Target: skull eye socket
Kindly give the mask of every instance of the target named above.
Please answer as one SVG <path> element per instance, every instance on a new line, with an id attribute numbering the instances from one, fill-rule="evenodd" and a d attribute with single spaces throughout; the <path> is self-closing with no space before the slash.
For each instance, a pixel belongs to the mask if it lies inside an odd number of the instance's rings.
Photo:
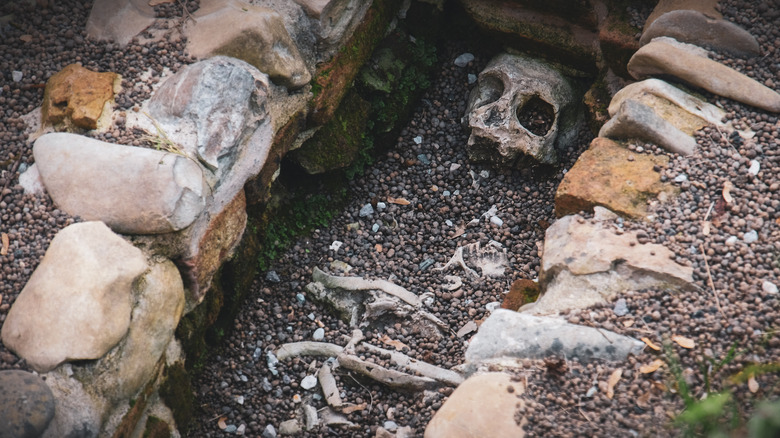
<path id="1" fill-rule="evenodd" d="M 543 136 L 547 134 L 553 126 L 554 118 L 554 109 L 552 105 L 535 95 L 522 106 L 517 109 L 516 115 L 518 120 L 522 126 L 535 135 L 539 136 Z"/>
<path id="2" fill-rule="evenodd" d="M 483 75 L 479 80 L 476 90 L 475 89 L 476 95 L 474 109 L 490 104 L 498 100 L 504 94 L 504 84 L 499 78 L 489 75 Z"/>

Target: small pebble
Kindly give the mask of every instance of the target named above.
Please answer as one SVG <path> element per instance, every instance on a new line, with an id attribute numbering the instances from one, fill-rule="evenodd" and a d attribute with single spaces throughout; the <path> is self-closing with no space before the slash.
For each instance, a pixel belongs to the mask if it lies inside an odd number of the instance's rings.
<path id="1" fill-rule="evenodd" d="M 316 387 L 318 381 L 316 377 L 312 375 L 308 375 L 302 379 L 301 383 L 301 387 L 306 390 L 312 389 L 312 388 Z"/>
<path id="2" fill-rule="evenodd" d="M 372 205 L 370 203 L 366 204 L 360 209 L 359 214 L 360 217 L 366 217 L 370 216 L 374 213 L 374 209 Z"/>
<path id="3" fill-rule="evenodd" d="M 313 334 L 313 339 L 316 341 L 321 341 L 325 338 L 325 333 L 324 328 L 319 327 L 315 330 Z"/>
<path id="4" fill-rule="evenodd" d="M 749 244 L 757 241 L 758 239 L 758 235 L 757 231 L 753 230 L 750 230 L 744 234 L 743 239 L 744 242 Z"/>
<path id="5" fill-rule="evenodd" d="M 465 67 L 476 58 L 475 57 L 474 55 L 470 53 L 464 53 L 460 55 L 454 60 L 454 65 L 458 66 L 459 67 Z"/>
<path id="6" fill-rule="evenodd" d="M 765 293 L 770 294 L 777 294 L 778 292 L 778 286 L 771 282 L 765 279 L 762 283 L 762 289 Z"/>

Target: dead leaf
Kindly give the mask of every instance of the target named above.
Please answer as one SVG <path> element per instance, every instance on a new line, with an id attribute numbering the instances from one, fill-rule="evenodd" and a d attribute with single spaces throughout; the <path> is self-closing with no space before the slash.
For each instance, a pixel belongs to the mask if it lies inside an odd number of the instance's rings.
<path id="1" fill-rule="evenodd" d="M 621 378 L 622 374 L 622 369 L 618 369 L 612 372 L 608 380 L 607 388 L 607 392 L 606 394 L 607 398 L 612 399 L 614 395 L 614 388 Z"/>
<path id="2" fill-rule="evenodd" d="M 344 407 L 341 410 L 342 413 L 347 414 L 357 411 L 359 411 L 363 410 L 367 407 L 367 403 L 363 403 L 356 405 L 352 405 Z"/>
<path id="3" fill-rule="evenodd" d="M 223 417 L 225 416 L 221 417 L 220 417 L 218 421 L 218 427 L 222 430 L 226 429 L 227 425 L 225 421 L 226 421 L 227 417 Z"/>
<path id="4" fill-rule="evenodd" d="M 622 324 L 627 328 L 633 326 L 633 324 L 636 322 L 632 319 L 629 319 L 622 321 Z"/>
<path id="5" fill-rule="evenodd" d="M 759 385 L 757 381 L 755 380 L 754 376 L 750 376 L 747 382 L 748 383 L 748 387 L 751 393 L 755 393 L 759 390 Z"/>
<path id="6" fill-rule="evenodd" d="M 0 237 L 2 241 L 2 248 L 0 248 L 0 255 L 4 256 L 8 254 L 8 251 L 10 244 L 8 235 L 5 233 L 1 233 Z"/>
<path id="7" fill-rule="evenodd" d="M 409 348 L 408 346 L 400 341 L 391 339 L 388 335 L 384 335 L 380 340 L 382 342 L 387 345 L 394 347 L 397 351 L 401 351 L 404 348 Z"/>
<path id="8" fill-rule="evenodd" d="M 691 349 L 695 347 L 695 343 L 692 339 L 684 337 L 679 335 L 674 335 L 676 336 L 672 336 L 672 340 L 679 345 L 684 348 Z"/>
<path id="9" fill-rule="evenodd" d="M 33 39 L 32 35 L 27 34 L 25 35 L 20 36 L 20 40 L 26 43 L 28 43 L 32 41 Z"/>
<path id="10" fill-rule="evenodd" d="M 640 408 L 646 410 L 650 409 L 650 403 L 649 403 L 651 395 L 651 391 L 648 391 L 636 399 L 636 405 Z"/>
<path id="11" fill-rule="evenodd" d="M 661 347 L 653 343 L 649 338 L 645 337 L 644 337 L 640 339 L 649 347 L 654 350 L 659 351 L 661 350 Z"/>
<path id="12" fill-rule="evenodd" d="M 659 369 L 664 363 L 662 360 L 658 359 L 649 364 L 650 365 L 642 365 L 639 370 L 641 374 L 647 374 L 652 373 Z"/>
<path id="13" fill-rule="evenodd" d="M 410 203 L 409 201 L 404 198 L 399 198 L 387 197 L 387 202 L 399 205 L 409 205 Z"/>
<path id="14" fill-rule="evenodd" d="M 453 239 L 458 237 L 464 234 L 465 232 L 465 227 L 464 227 L 458 226 L 460 227 L 457 227 L 455 232 L 453 236 L 449 237 L 449 239 Z"/>
<path id="15" fill-rule="evenodd" d="M 703 221 L 702 224 L 702 234 L 705 236 L 709 236 L 710 234 L 711 229 L 711 225 L 710 221 Z"/>
<path id="16" fill-rule="evenodd" d="M 731 204 L 733 202 L 733 198 L 730 193 L 730 192 L 733 187 L 732 183 L 729 181 L 725 181 L 723 185 L 722 194 L 723 199 L 724 199 L 727 204 Z"/>
<path id="17" fill-rule="evenodd" d="M 780 225 L 780 218 L 777 218 L 775 221 L 776 224 L 779 225 Z"/>
<path id="18" fill-rule="evenodd" d="M 375 246 L 375 250 L 380 253 L 383 251 L 383 246 L 380 244 L 376 244 Z"/>

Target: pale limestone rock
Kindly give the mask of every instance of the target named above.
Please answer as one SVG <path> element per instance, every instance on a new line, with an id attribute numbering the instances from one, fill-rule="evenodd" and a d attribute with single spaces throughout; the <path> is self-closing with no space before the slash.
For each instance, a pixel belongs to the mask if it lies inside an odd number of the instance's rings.
<path id="1" fill-rule="evenodd" d="M 182 229 L 190 225 L 204 208 L 207 191 L 201 168 L 192 160 L 179 154 L 143 148 L 112 144 L 74 134 L 62 133 L 51 133 L 40 137 L 35 143 L 33 151 L 37 166 L 47 191 L 57 206 L 72 215 L 81 217 L 87 220 L 101 220 L 117 232 L 129 234 L 144 234 L 165 233 Z"/>
<path id="2" fill-rule="evenodd" d="M 622 361 L 630 354 L 638 354 L 646 346 L 640 341 L 605 330 L 572 324 L 557 318 L 536 316 L 504 309 L 496 309 L 481 325 L 478 332 L 470 341 L 465 357 L 467 370 L 473 370 L 491 363 L 509 363 L 508 360 L 519 358 L 532 358 L 539 359 L 551 356 L 564 357 L 570 360 L 576 358 L 581 362 L 589 362 L 595 360 Z"/>
<path id="3" fill-rule="evenodd" d="M 193 14 L 197 20 L 188 24 L 185 30 L 185 35 L 188 39 L 188 50 L 194 57 L 205 58 L 216 55 L 223 55 L 237 58 L 247 62 L 268 75 L 273 81 L 290 89 L 295 89 L 305 86 L 312 78 L 297 47 L 286 30 L 282 17 L 276 12 L 270 9 L 252 5 L 238 0 L 229 0 L 225 2 L 213 2 Z"/>
<path id="4" fill-rule="evenodd" d="M 686 156 L 693 154 L 697 141 L 691 136 L 678 129 L 671 123 L 660 116 L 650 107 L 638 101 L 631 99 L 626 99 L 620 105 L 616 113 L 599 131 L 599 136 L 617 140 L 638 139 L 652 143 L 671 152 Z"/>
<path id="5" fill-rule="evenodd" d="M 755 37 L 745 30 L 730 21 L 719 18 L 711 18 L 698 11 L 690 10 L 675 10 L 666 13 L 657 18 L 652 24 L 645 29 L 640 40 L 640 45 L 645 45 L 657 37 L 669 37 L 681 42 L 693 44 L 698 46 L 709 47 L 717 51 L 727 52 L 737 56 L 755 56 L 760 54 L 759 45 Z"/>
<path id="6" fill-rule="evenodd" d="M 608 109 L 610 116 L 615 116 L 621 104 L 628 99 L 636 100 L 652 108 L 660 116 L 688 135 L 692 135 L 695 131 L 709 124 L 715 125 L 722 130 L 730 133 L 733 129 L 721 121 L 726 114 L 724 110 L 689 94 L 673 86 L 662 80 L 651 78 L 625 86 L 613 96 Z"/>
<path id="7" fill-rule="evenodd" d="M 91 37 L 101 41 L 112 40 L 125 47 L 135 36 L 155 22 L 155 13 L 153 7 L 149 5 L 149 0 L 95 0 L 92 7 L 86 26 L 87 34 Z"/>
<path id="8" fill-rule="evenodd" d="M 520 438 L 524 436 L 523 426 L 515 421 L 515 415 L 518 405 L 525 405 L 521 397 L 525 390 L 523 382 L 512 381 L 511 375 L 503 373 L 487 373 L 472 376 L 457 387 L 427 425 L 424 436 L 426 438 L 506 437 Z"/>
<path id="9" fill-rule="evenodd" d="M 2 329 L 3 344 L 23 358 L 38 372 L 46 372 L 65 361 L 98 359 L 119 342 L 130 326 L 132 285 L 134 281 L 147 269 L 146 259 L 141 252 L 100 222 L 87 222 L 72 225 L 60 231 L 53 239 L 42 261 L 10 309 Z"/>
<path id="10" fill-rule="evenodd" d="M 762 109 L 773 112 L 780 112 L 780 94 L 752 79 L 726 66 L 701 55 L 695 46 L 687 47 L 687 45 L 671 43 L 662 39 L 657 39 L 640 48 L 633 56 L 628 63 L 628 71 L 635 79 L 642 79 L 655 75 L 670 75 L 695 86 L 703 88 L 715 94 L 729 98 Z"/>
<path id="11" fill-rule="evenodd" d="M 530 310 L 533 314 L 552 314 L 572 309 L 582 309 L 597 304 L 607 303 L 619 293 L 629 290 L 636 290 L 653 287 L 660 287 L 675 291 L 692 285 L 693 268 L 680 265 L 672 260 L 673 253 L 661 244 L 637 244 L 638 238 L 637 232 L 632 231 L 617 235 L 605 224 L 588 222 L 578 215 L 571 215 L 560 219 L 546 230 L 540 278 L 543 294 Z"/>

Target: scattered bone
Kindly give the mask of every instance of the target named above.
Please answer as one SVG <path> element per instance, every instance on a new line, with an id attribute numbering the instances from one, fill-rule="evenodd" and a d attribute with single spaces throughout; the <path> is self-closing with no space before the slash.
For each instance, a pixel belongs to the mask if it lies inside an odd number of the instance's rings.
<path id="1" fill-rule="evenodd" d="M 317 376 L 325 398 L 327 402 L 331 407 L 338 408 L 342 406 L 343 402 L 340 396 L 340 392 L 337 386 L 336 381 L 331 371 L 338 366 L 338 362 L 332 361 L 326 361 L 320 369 Z"/>
<path id="2" fill-rule="evenodd" d="M 419 307 L 420 303 L 419 298 L 413 293 L 408 291 L 402 287 L 385 280 L 366 280 L 360 277 L 342 277 L 329 275 L 315 267 L 312 277 L 314 281 L 320 283 L 324 286 L 331 289 L 360 290 L 380 290 L 385 293 L 396 297 L 415 307 Z"/>
<path id="3" fill-rule="evenodd" d="M 361 330 L 356 329 L 352 331 L 352 336 L 344 348 L 344 351 L 348 353 L 354 353 L 354 348 L 357 343 L 363 340 L 364 336 Z"/>
<path id="4" fill-rule="evenodd" d="M 305 356 L 334 357 L 338 356 L 343 351 L 343 347 L 330 343 L 307 341 L 300 342 L 288 343 L 281 346 L 275 353 L 278 360 L 285 360 L 292 357 Z"/>
<path id="5" fill-rule="evenodd" d="M 357 426 L 348 420 L 346 416 L 340 413 L 335 411 L 328 407 L 326 407 L 318 411 L 321 419 L 321 424 L 328 426 L 345 426 L 349 428 L 353 428 Z"/>
<path id="6" fill-rule="evenodd" d="M 464 247 L 458 247 L 455 252 L 451 258 L 443 267 L 433 269 L 440 270 L 445 270 L 451 266 L 456 265 L 460 267 L 468 274 L 478 278 L 479 274 L 467 266 L 463 258 L 463 251 Z"/>
<path id="7" fill-rule="evenodd" d="M 502 277 L 508 265 L 508 257 L 505 249 L 497 242 L 491 241 L 484 247 L 478 242 L 458 247 L 452 257 L 443 267 L 434 269 L 440 270 L 444 270 L 453 265 L 460 266 L 465 272 L 477 278 L 481 277 L 476 270 L 472 269 L 469 265 L 479 268 L 482 272 L 482 276 L 495 277 Z"/>
<path id="8" fill-rule="evenodd" d="M 389 356 L 391 361 L 399 367 L 450 386 L 456 387 L 464 380 L 462 375 L 454 371 L 449 370 L 424 362 L 416 360 L 400 352 L 385 349 L 366 343 L 360 344 L 368 350 L 374 353 Z"/>
<path id="9" fill-rule="evenodd" d="M 447 275 L 443 279 L 449 283 L 447 283 L 442 285 L 443 289 L 449 291 L 453 291 L 459 289 L 462 285 L 462 279 L 458 276 L 451 275 Z"/>
<path id="10" fill-rule="evenodd" d="M 338 358 L 339 363 L 341 367 L 349 369 L 386 385 L 392 389 L 419 391 L 440 386 L 439 382 L 429 377 L 422 377 L 410 375 L 405 373 L 385 368 L 374 363 L 365 361 L 356 356 L 342 353 Z"/>

